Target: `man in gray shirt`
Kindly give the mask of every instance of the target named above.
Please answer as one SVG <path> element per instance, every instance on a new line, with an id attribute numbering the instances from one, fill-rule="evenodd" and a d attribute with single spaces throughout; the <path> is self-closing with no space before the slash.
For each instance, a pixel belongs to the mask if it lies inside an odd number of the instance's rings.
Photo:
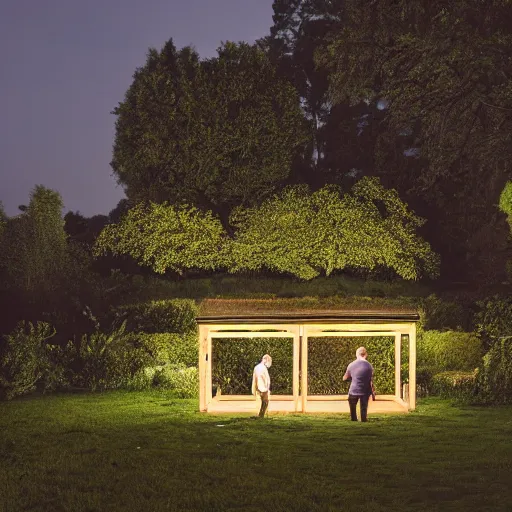
<path id="1" fill-rule="evenodd" d="M 357 416 L 356 409 L 358 401 L 360 400 L 361 416 L 361 422 L 367 422 L 367 411 L 369 398 L 373 393 L 373 367 L 367 360 L 367 351 L 365 347 L 359 347 L 356 352 L 356 360 L 349 364 L 343 377 L 343 381 L 351 380 L 348 398 L 351 416 L 351 421 L 357 421 Z"/>

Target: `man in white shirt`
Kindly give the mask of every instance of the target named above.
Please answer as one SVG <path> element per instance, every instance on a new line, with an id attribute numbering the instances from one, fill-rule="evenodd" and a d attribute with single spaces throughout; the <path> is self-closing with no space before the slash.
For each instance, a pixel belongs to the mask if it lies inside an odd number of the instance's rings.
<path id="1" fill-rule="evenodd" d="M 253 373 L 252 390 L 252 394 L 261 396 L 261 407 L 259 413 L 259 417 L 264 417 L 266 411 L 269 403 L 270 381 L 270 377 L 268 371 L 272 364 L 272 357 L 266 353 L 259 364 L 255 366 Z"/>

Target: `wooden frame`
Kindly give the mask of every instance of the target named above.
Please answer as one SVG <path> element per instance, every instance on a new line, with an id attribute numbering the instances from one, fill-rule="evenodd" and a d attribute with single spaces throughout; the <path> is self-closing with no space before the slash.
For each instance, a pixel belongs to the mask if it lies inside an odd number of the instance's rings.
<path id="1" fill-rule="evenodd" d="M 250 316 L 242 317 L 201 317 L 197 319 L 199 326 L 199 342 L 200 410 L 204 412 L 224 413 L 225 412 L 256 413 L 259 407 L 259 402 L 253 395 L 223 395 L 219 397 L 212 397 L 212 338 L 247 338 L 268 337 L 293 339 L 293 370 L 292 395 L 277 395 L 270 399 L 269 412 L 299 412 L 308 413 L 325 412 L 330 413 L 349 412 L 347 395 L 308 395 L 308 339 L 322 337 L 353 337 L 388 336 L 394 338 L 395 356 L 395 393 L 391 395 L 377 395 L 376 401 L 370 401 L 368 413 L 405 412 L 416 409 L 416 323 L 419 316 L 410 314 L 368 315 L 346 315 L 340 314 L 327 317 L 316 315 L 286 315 L 267 317 Z M 402 335 L 409 336 L 409 391 L 407 397 L 402 396 L 401 363 Z M 302 377 L 299 387 L 299 372 Z"/>

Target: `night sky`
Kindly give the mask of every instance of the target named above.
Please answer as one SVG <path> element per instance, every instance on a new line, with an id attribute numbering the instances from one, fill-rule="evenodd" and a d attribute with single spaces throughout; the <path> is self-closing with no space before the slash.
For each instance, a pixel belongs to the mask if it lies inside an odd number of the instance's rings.
<path id="1" fill-rule="evenodd" d="M 38 183 L 61 192 L 66 210 L 79 211 L 84 215 L 107 214 L 124 195 L 112 176 L 110 167 L 115 117 L 109 113 L 123 99 L 136 68 L 143 65 L 149 47 L 160 48 L 171 36 L 178 48 L 192 44 L 203 58 L 214 55 L 221 41 L 252 41 L 267 34 L 272 22 L 272 0 L 0 0 L 0 199 L 9 217 L 18 213 L 18 205 L 28 203 L 30 191 Z"/>

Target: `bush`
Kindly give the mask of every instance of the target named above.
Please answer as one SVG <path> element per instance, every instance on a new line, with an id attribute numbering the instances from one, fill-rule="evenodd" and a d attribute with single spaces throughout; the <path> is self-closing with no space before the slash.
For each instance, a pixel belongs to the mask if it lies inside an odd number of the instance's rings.
<path id="1" fill-rule="evenodd" d="M 196 330 L 196 323 L 195 318 L 197 314 L 197 309 L 193 300 L 185 299 L 171 299 L 165 300 L 152 301 L 119 307 L 115 312 L 118 321 L 121 320 L 127 322 L 126 328 L 128 332 L 163 333 L 185 333 Z"/>
<path id="2" fill-rule="evenodd" d="M 450 371 L 442 372 L 437 374 L 432 377 L 431 386 L 431 390 L 432 394 L 445 398 L 453 398 L 464 402 L 468 402 L 474 400 L 476 388 L 476 382 L 477 372 L 476 370 L 472 372 Z"/>
<path id="3" fill-rule="evenodd" d="M 198 398 L 199 384 L 198 367 L 187 367 L 184 365 L 174 365 L 167 365 L 155 369 L 154 378 L 154 384 L 158 387 L 171 390 L 179 398 Z"/>
<path id="4" fill-rule="evenodd" d="M 46 342 L 55 335 L 56 331 L 47 323 L 38 321 L 36 325 L 30 322 L 20 322 L 11 334 L 4 336 L 5 345 L 2 349 L 3 356 L 0 360 L 0 385 L 2 393 L 7 399 L 11 399 L 18 395 L 22 395 L 34 390 L 38 384 L 44 381 L 45 376 L 54 374 Z"/>
<path id="5" fill-rule="evenodd" d="M 461 329 L 463 326 L 468 327 L 469 321 L 467 318 L 467 312 L 461 304 L 444 300 L 433 294 L 421 301 L 421 329 L 427 330 Z"/>
<path id="6" fill-rule="evenodd" d="M 418 336 L 417 359 L 418 368 L 429 369 L 432 374 L 447 371 L 472 371 L 480 365 L 483 352 L 481 341 L 478 336 L 473 333 L 469 333 L 460 331 L 450 331 L 442 332 L 435 330 L 420 332 Z"/>
<path id="7" fill-rule="evenodd" d="M 134 387 L 139 388 L 144 379 L 141 373 L 144 369 L 152 364 L 152 356 L 134 339 L 125 335 L 125 323 L 121 327 L 109 333 L 98 331 L 90 335 L 84 335 L 81 340 L 80 345 L 76 355 L 79 368 L 74 380 L 77 385 L 91 389 L 91 391 Z"/>
<path id="8" fill-rule="evenodd" d="M 503 338 L 496 342 L 486 354 L 483 359 L 483 363 L 478 376 L 478 395 L 480 400 L 484 402 L 498 404 L 512 403 L 512 337 Z"/>
<path id="9" fill-rule="evenodd" d="M 198 337 L 196 331 L 190 331 L 186 334 L 166 333 L 156 333 L 150 334 L 146 333 L 132 334 L 131 337 L 138 341 L 147 353 L 150 354 L 155 365 L 176 364 L 182 364 L 186 366 L 198 366 Z"/>
<path id="10" fill-rule="evenodd" d="M 482 339 L 485 349 L 489 349 L 495 342 L 504 337 L 512 335 L 512 297 L 500 297 L 496 295 L 493 298 L 478 302 L 477 304 L 480 308 L 476 315 L 476 329 Z"/>

